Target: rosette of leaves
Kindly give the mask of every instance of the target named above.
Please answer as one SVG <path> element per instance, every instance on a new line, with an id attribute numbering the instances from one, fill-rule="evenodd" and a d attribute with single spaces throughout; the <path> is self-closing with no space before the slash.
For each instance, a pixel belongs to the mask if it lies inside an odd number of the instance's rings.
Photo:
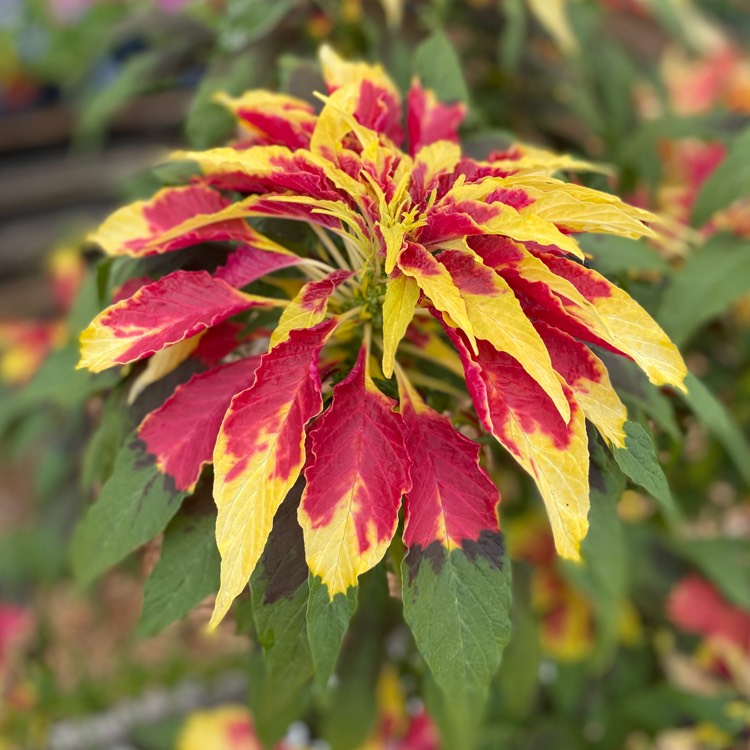
<path id="1" fill-rule="evenodd" d="M 320 55 L 328 89 L 319 112 L 307 101 L 263 90 L 220 99 L 236 116 L 241 138 L 229 147 L 174 155 L 195 164 L 197 173 L 186 186 L 170 187 L 115 212 L 91 237 L 110 256 L 147 260 L 186 253 L 202 270 L 180 268 L 160 277 L 131 279 L 81 336 L 81 366 L 93 372 L 148 360 L 136 383 L 136 392 L 189 362 L 197 373 L 145 417 L 118 459 L 119 466 L 76 534 L 74 559 L 92 576 L 162 530 L 211 464 L 221 579 L 211 622 L 216 627 L 251 581 L 256 626 L 270 653 L 291 630 L 308 629 L 306 644 L 319 684 L 326 685 L 354 608 L 360 576 L 384 561 L 402 561 L 399 582 L 406 621 L 436 682 L 450 698 L 445 710 L 477 716 L 508 637 L 509 573 L 498 517 L 499 492 L 480 463 L 480 446 L 453 425 L 471 399 L 479 428 L 505 448 L 535 482 L 546 506 L 558 554 L 576 560 L 589 523 L 588 419 L 612 447 L 624 447 L 626 412 L 591 344 L 635 361 L 655 384 L 684 388 L 685 366 L 674 345 L 635 300 L 587 266 L 575 234 L 600 232 L 635 238 L 652 233 L 653 215 L 614 196 L 559 179 L 560 170 L 594 169 L 586 163 L 520 144 L 479 162 L 463 155 L 457 138 L 465 106 L 442 103 L 416 80 L 403 100 L 381 67 L 343 61 L 327 47 Z M 284 625 L 268 613 L 281 602 L 295 602 Z M 169 528 L 164 553 L 188 543 Z M 306 240 L 284 239 L 291 223 L 304 228 Z M 215 565 L 212 539 L 199 558 Z M 212 592 L 202 579 L 200 596 Z"/>

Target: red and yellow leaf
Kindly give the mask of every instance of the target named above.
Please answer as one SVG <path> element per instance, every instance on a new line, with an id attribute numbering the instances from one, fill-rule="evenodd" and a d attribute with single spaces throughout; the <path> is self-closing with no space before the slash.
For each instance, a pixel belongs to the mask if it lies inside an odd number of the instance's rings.
<path id="1" fill-rule="evenodd" d="M 237 288 L 241 288 L 269 273 L 301 263 L 303 259 L 295 255 L 284 248 L 261 235 L 257 235 L 254 245 L 243 245 L 234 250 L 228 257 L 225 265 L 217 268 L 214 276 Z"/>
<path id="2" fill-rule="evenodd" d="M 607 233 L 635 239 L 645 236 L 654 236 L 654 232 L 642 222 L 654 222 L 658 218 L 649 211 L 626 204 L 617 196 L 548 177 L 531 177 L 527 175 L 509 179 L 510 184 L 517 183 L 534 202 L 522 211 L 554 223 L 559 228 L 569 232 L 592 232 Z"/>
<path id="3" fill-rule="evenodd" d="M 500 500 L 499 492 L 479 463 L 479 446 L 456 430 L 448 418 L 437 413 L 428 407 L 400 373 L 398 372 L 401 412 L 405 427 L 405 443 L 415 469 L 412 473 L 412 488 L 406 493 L 405 510 L 404 542 L 408 549 L 418 548 L 423 554 L 435 542 L 448 550 L 466 548 L 480 543 L 483 538 L 499 534 L 497 507 Z"/>
<path id="4" fill-rule="evenodd" d="M 448 105 L 439 102 L 431 90 L 424 89 L 418 81 L 414 81 L 407 95 L 407 129 L 409 137 L 410 152 L 415 155 L 424 147 L 439 141 L 447 141 L 458 143 L 458 129 L 466 114 L 466 106 L 460 102 Z"/>
<path id="5" fill-rule="evenodd" d="M 338 188 L 343 187 L 355 191 L 355 195 L 363 192 L 364 187 L 330 162 L 306 150 L 293 151 L 283 146 L 254 146 L 244 150 L 222 147 L 204 151 L 175 153 L 172 158 L 185 159 L 197 162 L 206 180 L 222 190 L 234 190 L 244 193 L 258 193 L 266 196 L 292 194 L 299 198 L 308 198 L 319 200 L 341 201 L 346 205 L 352 205 L 348 194 Z M 342 184 L 337 187 L 337 177 Z"/>
<path id="6" fill-rule="evenodd" d="M 151 284 L 142 287 L 130 298 L 114 304 L 98 315 L 81 335 L 81 359 L 77 367 L 97 372 L 118 364 L 124 364 L 144 358 L 254 306 L 279 306 L 279 300 L 244 294 L 204 271 L 176 271 Z"/>
<path id="7" fill-rule="evenodd" d="M 250 90 L 235 99 L 221 92 L 215 96 L 215 100 L 231 111 L 236 117 L 243 133 L 248 135 L 251 143 L 261 145 L 278 145 L 285 146 L 293 150 L 307 147 L 317 119 L 313 108 L 308 102 L 285 94 L 263 90 Z"/>
<path id="8" fill-rule="evenodd" d="M 572 413 L 567 425 L 557 412 L 548 396 L 513 357 L 495 350 L 489 343 L 479 341 L 479 354 L 473 357 L 457 333 L 446 328 L 463 359 L 467 385 L 478 414 L 485 427 L 535 480 L 546 506 L 558 552 L 561 556 L 576 560 L 580 558 L 580 543 L 588 531 L 589 487 L 588 479 L 589 463 L 588 444 L 583 413 L 568 386 L 563 386 Z"/>
<path id="9" fill-rule="evenodd" d="M 519 362 L 550 398 L 565 421 L 570 418 L 570 409 L 544 343 L 523 310 L 508 284 L 496 273 L 480 261 L 461 251 L 444 251 L 438 256 L 439 260 L 448 270 L 465 303 L 469 320 L 476 336 L 492 344 L 495 349 L 506 352 Z"/>
<path id="10" fill-rule="evenodd" d="M 535 325 L 551 357 L 553 366 L 572 390 L 587 419 L 593 423 L 609 443 L 617 447 L 625 448 L 625 436 L 624 425 L 627 419 L 627 410 L 612 385 L 606 368 L 599 358 L 586 346 L 569 335 L 541 321 L 537 321 Z"/>
<path id="11" fill-rule="evenodd" d="M 321 386 L 317 365 L 319 353 L 336 324 L 332 319 L 309 329 L 291 332 L 289 339 L 262 357 L 252 386 L 234 397 L 223 421 L 214 452 L 214 497 L 218 508 L 217 543 L 222 559 L 220 588 L 211 622 L 214 627 L 222 620 L 234 599 L 245 587 L 263 551 L 276 511 L 297 479 L 305 461 L 305 425 L 322 409 Z"/>
<path id="12" fill-rule="evenodd" d="M 355 586 L 360 575 L 373 567 L 382 559 L 395 532 L 402 495 L 409 489 L 409 462 L 404 445 L 401 420 L 393 411 L 395 402 L 381 393 L 369 377 L 365 362 L 367 351 L 363 346 L 355 366 L 345 380 L 335 386 L 332 404 L 310 431 L 308 444 L 310 457 L 305 473 L 307 483 L 300 506 L 299 519 L 304 531 L 306 556 L 311 572 L 323 580 L 330 598 Z"/>
<path id="13" fill-rule="evenodd" d="M 256 233 L 240 218 L 228 216 L 222 219 L 221 212 L 233 210 L 231 201 L 210 188 L 199 185 L 191 185 L 184 187 L 164 188 L 149 200 L 135 202 L 116 211 L 93 233 L 89 236 L 89 240 L 97 244 L 109 255 L 126 255 L 139 257 L 172 251 L 206 241 L 225 241 L 229 240 L 252 241 Z"/>
<path id="14" fill-rule="evenodd" d="M 400 122 L 401 116 L 401 98 L 398 90 L 380 65 L 372 65 L 344 61 L 330 46 L 323 46 L 319 54 L 326 83 L 330 93 L 344 87 L 350 88 L 353 93 L 351 106 L 345 108 L 346 114 L 351 114 L 359 124 L 378 133 L 382 133 L 397 145 L 403 140 L 403 133 Z"/>
<path id="15" fill-rule="evenodd" d="M 441 191 L 441 178 L 451 180 L 455 179 L 454 174 L 457 166 L 461 161 L 461 150 L 458 144 L 445 140 L 441 140 L 422 147 L 415 157 L 410 177 L 409 194 L 415 203 L 429 203 L 431 194 L 435 191 L 435 197 Z"/>
<path id="16" fill-rule="evenodd" d="M 655 385 L 671 385 L 685 392 L 684 379 L 687 374 L 686 366 L 678 350 L 665 333 L 644 309 L 624 291 L 610 282 L 600 274 L 573 261 L 548 253 L 540 254 L 541 259 L 553 273 L 569 281 L 594 306 L 607 331 L 599 332 L 602 337 L 634 360 Z"/>
<path id="17" fill-rule="evenodd" d="M 405 275 L 414 279 L 419 287 L 437 309 L 449 316 L 451 322 L 463 330 L 472 346 L 476 351 L 473 327 L 468 315 L 466 305 L 450 274 L 443 265 L 439 263 L 435 257 L 421 245 L 410 242 L 398 257 L 398 267 Z"/>
<path id="18" fill-rule="evenodd" d="M 211 461 L 216 440 L 222 421 L 234 395 L 245 390 L 252 384 L 255 371 L 260 362 L 260 357 L 251 357 L 239 361 L 223 365 L 209 371 L 196 375 L 186 383 L 179 386 L 161 407 L 147 415 L 139 427 L 136 435 L 144 442 L 148 452 L 155 457 L 157 469 L 171 477 L 179 490 L 192 491 L 199 477 L 203 465 Z"/>
<path id="19" fill-rule="evenodd" d="M 547 245 L 554 244 L 567 252 L 582 258 L 583 254 L 574 238 L 565 234 L 551 222 L 529 213 L 521 213 L 516 206 L 525 208 L 531 200 L 519 189 L 513 190 L 495 188 L 495 197 L 491 188 L 493 180 L 480 183 L 466 184 L 454 187 L 426 213 L 426 224 L 419 234 L 419 242 L 426 246 L 437 246 L 466 237 L 485 235 L 501 235 L 520 241 L 532 241 Z"/>
<path id="20" fill-rule="evenodd" d="M 529 317 L 542 320 L 576 338 L 595 344 L 620 355 L 626 356 L 623 352 L 603 338 L 609 336 L 608 330 L 594 306 L 566 279 L 555 274 L 523 245 L 502 237 L 488 237 L 472 238 L 469 244 L 472 250 L 480 256 L 486 265 L 490 266 L 509 283 Z"/>
<path id="21" fill-rule="evenodd" d="M 295 297 L 284 310 L 270 340 L 270 349 L 288 338 L 291 331 L 309 328 L 320 322 L 325 318 L 328 302 L 338 286 L 353 276 L 353 272 L 342 270 L 338 270 L 328 274 L 325 278 L 306 283 Z"/>

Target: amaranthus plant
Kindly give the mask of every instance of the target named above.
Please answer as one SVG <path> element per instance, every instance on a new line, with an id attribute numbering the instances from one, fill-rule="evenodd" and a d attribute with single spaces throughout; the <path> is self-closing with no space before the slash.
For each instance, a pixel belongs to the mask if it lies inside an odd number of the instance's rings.
<path id="1" fill-rule="evenodd" d="M 108 256 L 132 258 L 131 276 L 81 336 L 81 366 L 95 372 L 148 360 L 133 384 L 132 398 L 173 371 L 181 384 L 144 417 L 75 537 L 74 564 L 88 580 L 164 529 L 186 496 L 201 493 L 206 466 L 211 464 L 221 573 L 211 624 L 218 625 L 250 582 L 258 637 L 269 653 L 305 627 L 317 684 L 326 686 L 356 604 L 359 577 L 385 560 L 417 646 L 447 700 L 446 711 L 478 716 L 509 634 L 510 575 L 497 513 L 501 495 L 480 461 L 480 433 L 499 443 L 534 480 L 544 501 L 558 554 L 575 561 L 588 528 L 590 455 L 587 419 L 614 450 L 626 447 L 627 414 L 594 347 L 634 360 L 654 384 L 684 389 L 685 363 L 663 331 L 628 294 L 588 267 L 575 234 L 600 232 L 634 238 L 653 234 L 654 215 L 612 195 L 560 179 L 560 172 L 596 169 L 590 164 L 520 144 L 477 161 L 463 154 L 457 138 L 465 106 L 441 103 L 415 80 L 402 107 L 400 92 L 380 67 L 343 61 L 327 47 L 320 53 L 328 95 L 316 95 L 322 105 L 262 90 L 220 100 L 235 114 L 242 137 L 227 148 L 174 154 L 174 161 L 193 163 L 193 180 L 116 211 L 91 237 Z M 181 581 L 178 571 L 172 585 L 196 586 L 188 607 L 213 590 L 211 581 Z M 289 673 L 269 694 L 308 678 Z M 196 544 L 194 556 L 209 566 L 213 550 Z M 166 539 L 165 556 L 182 542 Z"/>

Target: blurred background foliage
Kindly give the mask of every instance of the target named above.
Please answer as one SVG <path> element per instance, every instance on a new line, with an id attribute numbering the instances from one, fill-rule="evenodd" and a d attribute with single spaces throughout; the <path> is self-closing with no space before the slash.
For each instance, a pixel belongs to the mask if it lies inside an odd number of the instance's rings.
<path id="1" fill-rule="evenodd" d="M 380 61 L 404 89 L 415 73 L 445 101 L 465 100 L 471 107 L 462 137 L 469 154 L 480 157 L 517 139 L 606 162 L 610 173 L 585 177 L 588 183 L 659 211 L 664 218 L 657 242 L 609 237 L 583 238 L 594 266 L 638 298 L 682 348 L 692 372 L 688 398 L 655 388 L 628 366 L 610 361 L 613 379 L 634 418 L 654 430 L 643 449 L 659 456 L 664 472 L 644 476 L 629 466 L 605 466 L 594 493 L 583 568 L 558 561 L 531 485 L 498 453 L 487 456 L 503 495 L 502 518 L 514 565 L 513 637 L 496 680 L 482 748 L 740 750 L 750 743 L 750 40 L 750 11 L 742 0 L 166 0 L 0 0 L 0 435 L 0 748 L 256 748 L 255 727 L 243 705 L 253 670 L 246 624 L 228 625 L 211 638 L 202 631 L 208 614 L 200 606 L 188 619 L 142 641 L 135 638 L 144 578 L 160 555 L 157 542 L 87 592 L 74 587 L 65 544 L 82 506 L 100 487 L 137 416 L 102 404 L 113 379 L 75 372 L 77 334 L 99 308 L 110 274 L 82 237 L 120 200 L 144 196 L 176 180 L 175 167 L 152 166 L 173 146 L 210 147 L 232 135 L 233 119 L 211 99 L 215 92 L 270 86 L 302 96 L 322 85 L 313 55 L 325 40 L 345 55 Z M 340 670 L 335 712 L 317 704 L 307 725 L 293 727 L 284 747 L 308 747 L 310 732 L 336 750 L 355 747 L 424 750 L 437 747 L 432 724 L 413 699 L 424 676 L 412 646 L 392 611 L 363 607 Z M 383 642 L 378 653 L 358 648 L 358 632 L 370 628 Z M 438 724 L 441 715 L 428 684 L 419 690 Z M 373 574 L 371 591 L 386 590 Z"/>

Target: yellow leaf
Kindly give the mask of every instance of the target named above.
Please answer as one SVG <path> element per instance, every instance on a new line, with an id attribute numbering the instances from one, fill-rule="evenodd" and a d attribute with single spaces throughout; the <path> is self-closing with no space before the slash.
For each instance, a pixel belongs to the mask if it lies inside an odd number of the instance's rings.
<path id="1" fill-rule="evenodd" d="M 172 372 L 191 355 L 198 345 L 206 331 L 202 331 L 195 335 L 157 352 L 148 359 L 146 366 L 133 383 L 128 394 L 127 405 L 132 405 L 141 393 L 149 386 Z"/>
<path id="2" fill-rule="evenodd" d="M 387 281 L 385 297 L 383 305 L 383 355 L 382 366 L 385 377 L 390 378 L 393 372 L 396 351 L 399 343 L 403 337 L 413 317 L 420 292 L 417 282 L 412 278 L 405 275 L 400 275 Z"/>

